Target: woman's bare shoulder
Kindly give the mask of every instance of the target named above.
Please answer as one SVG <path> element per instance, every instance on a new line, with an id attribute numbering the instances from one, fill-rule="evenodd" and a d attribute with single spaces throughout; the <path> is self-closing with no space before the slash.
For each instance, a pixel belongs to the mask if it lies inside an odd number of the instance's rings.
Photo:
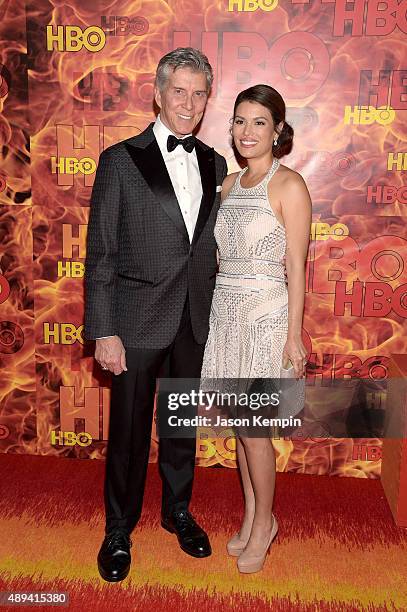
<path id="1" fill-rule="evenodd" d="M 284 165 L 280 165 L 278 172 L 279 176 L 278 184 L 279 190 L 281 189 L 285 196 L 284 199 L 302 195 L 308 195 L 308 191 L 307 186 L 304 179 L 301 174 L 296 171 L 291 169 Z"/>
<path id="2" fill-rule="evenodd" d="M 279 172 L 282 180 L 292 183 L 302 184 L 305 182 L 301 174 L 294 170 L 280 163 Z"/>
<path id="3" fill-rule="evenodd" d="M 233 172 L 235 173 L 228 174 L 225 178 L 223 182 L 223 188 L 231 187 L 234 183 L 239 173 L 240 172 Z"/>
<path id="4" fill-rule="evenodd" d="M 278 170 L 279 178 L 276 191 L 283 210 L 283 214 L 292 208 L 296 213 L 301 209 L 308 211 L 311 206 L 311 198 L 306 184 L 301 174 L 283 165 L 281 165 Z"/>
<path id="5" fill-rule="evenodd" d="M 240 172 L 233 172 L 235 173 L 228 174 L 225 178 L 222 185 L 222 200 L 227 196 L 234 184 L 239 173 Z"/>

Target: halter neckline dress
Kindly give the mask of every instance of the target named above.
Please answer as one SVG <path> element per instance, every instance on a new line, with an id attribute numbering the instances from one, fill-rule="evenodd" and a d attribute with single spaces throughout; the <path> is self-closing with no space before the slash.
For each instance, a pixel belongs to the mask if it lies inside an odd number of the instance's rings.
<path id="1" fill-rule="evenodd" d="M 287 338 L 288 324 L 288 294 L 282 261 L 286 250 L 286 230 L 277 219 L 270 205 L 268 197 L 268 184 L 278 169 L 279 161 L 275 159 L 263 180 L 254 187 L 243 188 L 240 181 L 247 168 L 241 171 L 229 193 L 220 206 L 215 227 L 215 236 L 219 252 L 220 260 L 210 315 L 208 340 L 206 344 L 201 377 L 203 389 L 212 387 L 210 379 L 250 379 L 279 378 L 282 361 L 282 353 Z"/>

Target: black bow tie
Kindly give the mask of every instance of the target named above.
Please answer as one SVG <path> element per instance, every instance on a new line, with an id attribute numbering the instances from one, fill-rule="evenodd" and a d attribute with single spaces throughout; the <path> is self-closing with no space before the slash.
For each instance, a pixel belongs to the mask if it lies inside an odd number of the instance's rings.
<path id="1" fill-rule="evenodd" d="M 196 138 L 192 135 L 185 138 L 179 139 L 173 135 L 169 135 L 167 141 L 167 148 L 168 152 L 173 152 L 180 143 L 188 154 L 192 152 L 195 146 L 196 142 Z"/>

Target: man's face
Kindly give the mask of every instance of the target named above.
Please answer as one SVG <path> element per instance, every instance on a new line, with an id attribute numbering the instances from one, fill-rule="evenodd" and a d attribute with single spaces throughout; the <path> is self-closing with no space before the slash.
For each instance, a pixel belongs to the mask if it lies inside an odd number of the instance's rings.
<path id="1" fill-rule="evenodd" d="M 160 108 L 160 117 L 164 124 L 179 138 L 191 133 L 199 123 L 203 115 L 208 98 L 206 77 L 204 73 L 194 71 L 189 68 L 179 68 L 171 73 L 163 90 L 161 92 L 156 86 L 155 91 L 155 99 L 157 104 Z"/>

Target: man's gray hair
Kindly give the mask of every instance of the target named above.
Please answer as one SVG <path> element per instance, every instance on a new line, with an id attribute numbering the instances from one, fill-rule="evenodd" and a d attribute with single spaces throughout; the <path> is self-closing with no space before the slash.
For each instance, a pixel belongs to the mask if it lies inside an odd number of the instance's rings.
<path id="1" fill-rule="evenodd" d="M 208 93 L 213 83 L 213 71 L 207 57 L 202 52 L 197 49 L 190 47 L 184 48 L 180 47 L 164 55 L 159 62 L 156 73 L 156 86 L 161 91 L 164 89 L 171 73 L 179 68 L 189 68 L 195 72 L 200 72 L 205 73 Z"/>

